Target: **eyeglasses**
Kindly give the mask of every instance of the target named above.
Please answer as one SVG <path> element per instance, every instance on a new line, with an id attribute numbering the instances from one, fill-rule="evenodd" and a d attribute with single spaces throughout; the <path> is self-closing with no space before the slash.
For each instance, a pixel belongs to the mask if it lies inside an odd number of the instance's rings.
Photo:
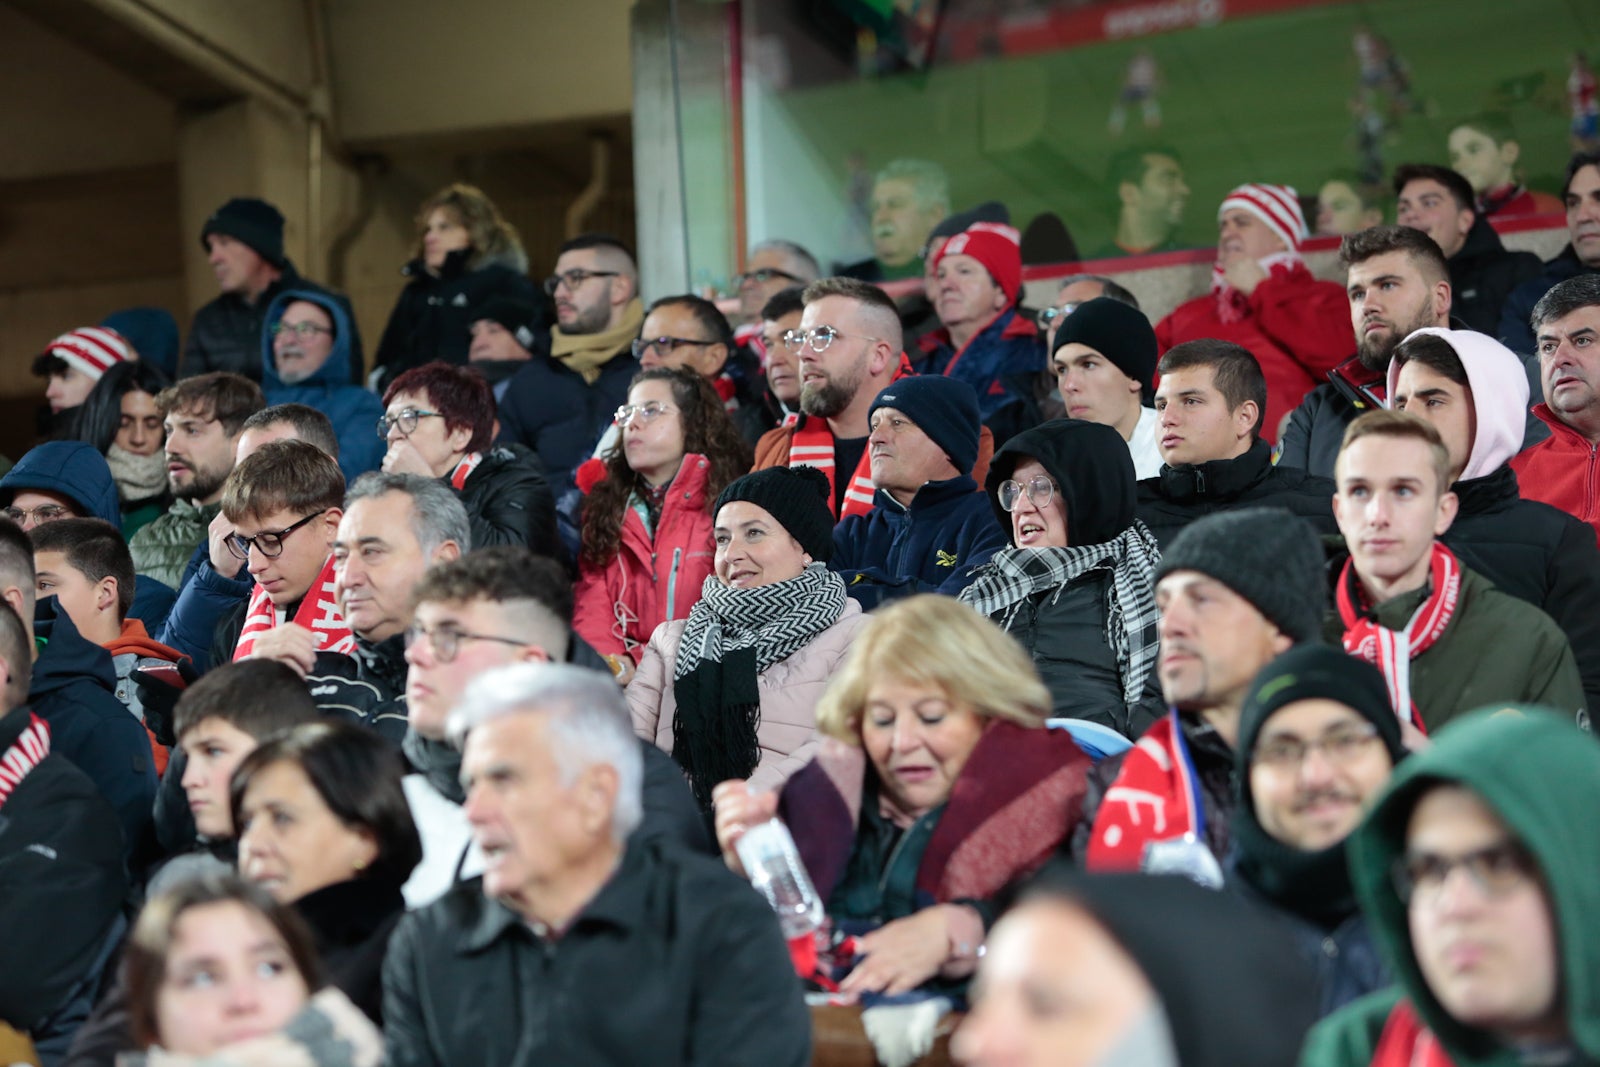
<path id="1" fill-rule="evenodd" d="M 1313 749 L 1322 752 L 1329 762 L 1338 765 L 1346 765 L 1355 759 L 1367 745 L 1378 738 L 1378 728 L 1370 722 L 1337 727 L 1328 731 L 1320 738 L 1305 740 L 1290 736 L 1275 737 L 1256 747 L 1254 758 L 1256 763 L 1287 771 L 1299 768 Z"/>
<path id="2" fill-rule="evenodd" d="M 836 338 L 851 337 L 880 343 L 882 339 L 865 335 L 856 335 L 846 334 L 831 326 L 825 325 L 806 330 L 791 330 L 784 334 L 783 341 L 788 350 L 798 355 L 808 343 L 813 352 L 820 354 L 827 350 Z"/>
<path id="3" fill-rule="evenodd" d="M 664 336 L 651 339 L 640 338 L 633 341 L 630 348 L 635 358 L 640 358 L 653 349 L 660 354 L 669 356 L 681 347 L 688 346 L 704 347 L 719 343 L 720 342 Z"/>
<path id="4" fill-rule="evenodd" d="M 248 562 L 252 547 L 260 551 L 262 555 L 268 558 L 276 558 L 282 554 L 285 539 L 295 531 L 305 526 L 324 513 L 326 508 L 308 515 L 284 529 L 273 532 L 263 532 L 253 537 L 248 537 L 235 533 L 228 538 L 226 543 L 231 554 L 240 560 Z"/>
<path id="5" fill-rule="evenodd" d="M 643 425 L 648 425 L 664 414 L 678 410 L 655 401 L 649 401 L 642 405 L 625 404 L 616 409 L 614 416 L 616 424 L 622 428 L 626 429 L 635 417 L 641 418 Z"/>
<path id="6" fill-rule="evenodd" d="M 335 330 L 307 321 L 296 323 L 286 323 L 280 320 L 271 327 L 271 334 L 275 337 L 285 332 L 292 332 L 302 340 L 319 333 L 333 334 Z"/>
<path id="7" fill-rule="evenodd" d="M 753 282 L 759 284 L 765 284 L 774 278 L 778 278 L 797 283 L 803 280 L 797 276 L 787 272 L 773 268 L 762 268 L 741 273 L 735 279 L 736 286 L 741 287 L 748 282 Z"/>
<path id="8" fill-rule="evenodd" d="M 1012 512 L 1024 494 L 1035 507 L 1042 510 L 1050 505 L 1056 491 L 1056 484 L 1045 476 L 1039 475 L 1032 478 L 1025 484 L 1009 479 L 1001 483 L 998 489 L 998 500 L 1001 508 L 1007 512 Z"/>
<path id="9" fill-rule="evenodd" d="M 408 650 L 419 640 L 426 638 L 438 663 L 446 664 L 455 661 L 462 641 L 471 640 L 496 642 L 519 648 L 528 646 L 529 642 L 500 636 L 470 633 L 451 626 L 441 625 L 429 629 L 416 621 L 405 631 L 404 644 Z"/>
<path id="10" fill-rule="evenodd" d="M 1463 869 L 1476 888 L 1490 900 L 1503 897 L 1536 877 L 1537 867 L 1531 854 L 1518 842 L 1506 840 L 1497 844 L 1453 858 L 1425 853 L 1409 853 L 1397 859 L 1391 869 L 1391 879 L 1400 898 L 1407 903 L 1431 904 L 1435 902 L 1454 869 Z"/>
<path id="11" fill-rule="evenodd" d="M 1046 307 L 1039 312 L 1037 318 L 1037 325 L 1047 328 L 1051 327 L 1057 320 L 1065 317 L 1081 306 L 1080 302 L 1069 302 L 1056 306 Z"/>
<path id="12" fill-rule="evenodd" d="M 46 504 L 30 509 L 23 509 L 12 506 L 4 509 L 4 515 L 19 525 L 25 525 L 31 517 L 35 525 L 72 517 L 72 512 L 64 506 L 55 504 Z"/>
<path id="13" fill-rule="evenodd" d="M 377 435 L 386 440 L 392 427 L 398 426 L 401 435 L 409 437 L 416 429 L 420 419 L 428 417 L 444 417 L 440 412 L 409 408 L 401 410 L 392 418 L 386 414 L 380 417 L 377 423 Z"/>
<path id="14" fill-rule="evenodd" d="M 553 275 L 545 279 L 543 286 L 546 293 L 553 296 L 564 283 L 569 292 L 575 291 L 591 278 L 598 277 L 613 277 L 618 276 L 619 272 L 606 271 L 590 271 L 579 269 L 575 269 L 562 273 Z"/>

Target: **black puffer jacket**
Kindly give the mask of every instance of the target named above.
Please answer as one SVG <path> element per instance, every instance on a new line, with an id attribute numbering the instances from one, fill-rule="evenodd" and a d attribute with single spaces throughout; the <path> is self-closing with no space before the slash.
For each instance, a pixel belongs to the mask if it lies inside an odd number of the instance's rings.
<path id="1" fill-rule="evenodd" d="M 243 374 L 259 383 L 263 376 L 262 360 L 263 328 L 266 312 L 277 296 L 292 289 L 321 293 L 340 304 L 351 327 L 350 338 L 350 359 L 353 381 L 359 384 L 363 375 L 363 350 L 352 306 L 347 298 L 300 276 L 291 263 L 286 261 L 282 273 L 252 304 L 237 294 L 224 293 L 197 310 L 192 321 L 178 372 L 179 379 L 217 370 Z"/>
<path id="2" fill-rule="evenodd" d="M 1563 630 L 1573 650 L 1591 714 L 1600 708 L 1600 553 L 1591 527 L 1565 512 L 1543 503 L 1520 499 L 1515 471 L 1506 466 L 1487 476 L 1457 483 L 1452 487 L 1461 503 L 1458 515 L 1441 540 L 1457 554 L 1463 564 L 1490 580 L 1499 590 L 1544 610 Z"/>
<path id="3" fill-rule="evenodd" d="M 534 359 L 540 359 L 549 352 L 549 326 L 546 302 L 527 276 L 527 258 L 520 248 L 492 258 L 477 257 L 471 248 L 450 253 L 436 276 L 426 270 L 420 257 L 401 268 L 408 281 L 397 301 L 380 340 L 375 357 L 376 366 L 383 368 L 383 387 L 404 371 L 437 359 L 460 366 L 467 363 L 471 339 L 470 327 L 483 303 L 494 297 L 507 297 L 534 303 L 544 317 L 538 330 Z"/>
<path id="4" fill-rule="evenodd" d="M 1335 483 L 1297 468 L 1275 467 L 1271 462 L 1271 449 L 1260 439 L 1238 458 L 1176 467 L 1164 465 L 1159 476 L 1138 482 L 1137 516 L 1151 529 L 1164 551 L 1183 528 L 1205 515 L 1251 506 L 1279 506 L 1309 521 L 1319 534 L 1338 534 L 1331 507 Z"/>
<path id="5" fill-rule="evenodd" d="M 538 457 L 526 445 L 502 444 L 489 450 L 458 492 L 471 524 L 471 549 L 477 549 L 493 545 L 523 545 L 538 554 L 562 558 L 556 528 L 554 499 Z"/>
<path id="6" fill-rule="evenodd" d="M 1544 267 L 1538 256 L 1530 252 L 1515 252 L 1505 249 L 1498 235 L 1485 217 L 1479 214 L 1469 231 L 1462 247 L 1448 262 L 1452 292 L 1451 313 L 1470 329 L 1494 336 L 1498 328 L 1506 298 L 1518 286 L 1540 275 Z"/>

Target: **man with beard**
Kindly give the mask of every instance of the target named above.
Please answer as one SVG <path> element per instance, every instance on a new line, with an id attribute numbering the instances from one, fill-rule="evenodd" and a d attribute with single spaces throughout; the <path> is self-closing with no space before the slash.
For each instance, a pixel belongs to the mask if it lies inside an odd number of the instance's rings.
<path id="1" fill-rule="evenodd" d="M 834 516 L 865 515 L 873 508 L 875 491 L 867 448 L 870 408 L 882 389 L 909 369 L 904 361 L 900 320 L 894 302 L 878 287 L 851 278 L 837 277 L 814 282 L 803 292 L 804 310 L 797 332 L 804 338 L 799 346 L 801 416 L 791 425 L 780 426 L 763 435 L 756 447 L 754 469 L 782 466 L 812 466 L 824 472 L 832 486 L 830 506 Z"/>
<path id="2" fill-rule="evenodd" d="M 236 447 L 246 419 L 266 406 L 260 387 L 244 376 L 225 372 L 214 372 L 185 379 L 156 396 L 156 406 L 164 419 L 168 483 L 176 500 L 169 511 L 140 529 L 129 542 L 137 574 L 147 575 L 181 592 L 182 576 L 195 548 L 208 540 L 208 526 L 220 510 L 222 487 L 235 462 Z"/>
<path id="3" fill-rule="evenodd" d="M 555 301 L 557 324 L 551 335 L 550 359 L 532 359 L 511 379 L 499 401 L 500 443 L 521 443 L 538 453 L 557 502 L 573 485 L 572 474 L 610 424 L 615 409 L 626 401 L 629 382 L 641 366 L 630 351 L 644 321 L 644 307 L 638 296 L 637 269 L 632 254 L 617 238 L 603 234 L 584 234 L 563 244 L 552 276 L 545 280 L 545 290 Z"/>
<path id="4" fill-rule="evenodd" d="M 1322 477 L 1331 477 L 1346 427 L 1363 411 L 1382 408 L 1386 403 L 1385 376 L 1395 347 L 1416 329 L 1449 326 L 1452 294 L 1447 261 L 1438 244 L 1424 231 L 1404 226 L 1378 226 L 1344 237 L 1340 245 L 1340 261 L 1348 270 L 1347 293 L 1358 354 L 1330 371 L 1327 382 L 1316 387 L 1292 413 L 1282 438 L 1278 464 L 1302 469 Z"/>

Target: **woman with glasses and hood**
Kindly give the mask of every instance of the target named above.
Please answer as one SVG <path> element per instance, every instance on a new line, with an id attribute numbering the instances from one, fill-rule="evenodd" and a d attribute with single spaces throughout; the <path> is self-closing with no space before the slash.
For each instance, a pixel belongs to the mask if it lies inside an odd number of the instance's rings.
<path id="1" fill-rule="evenodd" d="M 1165 710 L 1155 669 L 1158 640 L 1154 577 L 1160 555 L 1154 535 L 1136 518 L 1134 465 L 1125 442 L 1113 427 L 1077 420 L 1054 420 L 1015 436 L 999 449 L 989 467 L 984 486 L 1000 524 L 1010 532 L 1010 546 L 997 551 L 959 598 L 999 624 L 1025 647 L 1052 696 L 1054 716 L 1088 720 L 1137 739 Z"/>

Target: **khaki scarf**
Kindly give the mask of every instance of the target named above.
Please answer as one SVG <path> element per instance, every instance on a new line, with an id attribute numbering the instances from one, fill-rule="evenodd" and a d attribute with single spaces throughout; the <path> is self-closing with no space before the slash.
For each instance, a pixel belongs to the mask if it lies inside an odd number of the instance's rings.
<path id="1" fill-rule="evenodd" d="M 622 320 L 617 326 L 595 334 L 568 335 L 558 327 L 552 330 L 552 356 L 570 369 L 580 374 L 587 384 L 593 384 L 600 376 L 599 368 L 615 356 L 638 336 L 644 317 L 643 301 L 636 297 L 624 309 Z"/>

